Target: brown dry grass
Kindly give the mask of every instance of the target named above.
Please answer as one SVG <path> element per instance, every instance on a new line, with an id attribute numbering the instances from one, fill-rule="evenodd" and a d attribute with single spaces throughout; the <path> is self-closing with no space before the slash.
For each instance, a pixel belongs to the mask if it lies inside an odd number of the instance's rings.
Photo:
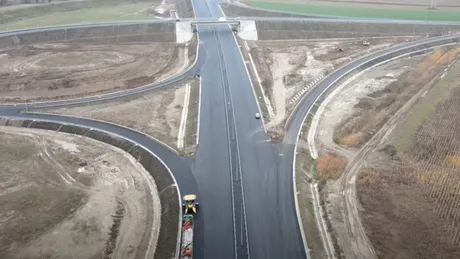
<path id="1" fill-rule="evenodd" d="M 382 127 L 391 116 L 398 110 L 417 92 L 424 86 L 429 83 L 447 67 L 455 58 L 460 51 L 460 48 L 451 48 L 447 49 L 441 49 L 437 50 L 430 55 L 426 57 L 411 70 L 406 72 L 396 81 L 392 83 L 383 90 L 370 95 L 373 99 L 366 98 L 362 100 L 368 108 L 360 110 L 336 128 L 334 134 L 334 141 L 338 144 L 347 147 L 360 147 L 368 141 L 378 129 Z M 356 107 L 362 107 L 359 102 Z"/>
<path id="2" fill-rule="evenodd" d="M 449 226 L 434 209 L 437 205 L 437 201 L 426 193 L 426 185 L 420 185 L 415 181 L 413 171 L 401 169 L 396 171 L 376 170 L 364 174 L 359 181 L 358 189 L 359 199 L 365 210 L 361 215 L 368 236 L 375 248 L 378 258 L 393 258 L 442 259 L 459 258 L 458 249 L 452 242 L 454 236 L 447 231 Z"/>
<path id="3" fill-rule="evenodd" d="M 333 180 L 338 179 L 345 168 L 347 163 L 346 159 L 334 153 L 327 153 L 320 156 L 316 161 L 316 178 L 321 181 L 328 180 Z"/>
<path id="4" fill-rule="evenodd" d="M 406 153 L 398 154 L 400 161 L 394 169 L 374 169 L 363 174 L 359 181 L 358 194 L 365 211 L 362 215 L 369 236 L 380 258 L 460 258 L 460 129 L 460 87 L 457 87 L 442 101 L 437 105 L 433 114 L 428 117 L 413 137 L 411 144 Z"/>

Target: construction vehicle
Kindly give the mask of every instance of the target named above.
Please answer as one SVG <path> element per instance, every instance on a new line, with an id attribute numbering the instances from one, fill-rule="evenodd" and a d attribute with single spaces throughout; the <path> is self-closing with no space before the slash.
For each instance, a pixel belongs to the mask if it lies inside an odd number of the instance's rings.
<path id="1" fill-rule="evenodd" d="M 183 197 L 183 202 L 182 207 L 183 205 L 184 211 L 182 221 L 182 235 L 181 254 L 181 258 L 192 259 L 193 253 L 194 219 L 195 214 L 196 216 L 197 209 L 199 205 L 196 201 L 196 194 L 188 194 Z"/>

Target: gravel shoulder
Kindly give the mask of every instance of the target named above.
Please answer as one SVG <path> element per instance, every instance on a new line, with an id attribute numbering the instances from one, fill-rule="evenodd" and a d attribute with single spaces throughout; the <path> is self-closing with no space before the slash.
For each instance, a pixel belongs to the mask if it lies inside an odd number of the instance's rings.
<path id="1" fill-rule="evenodd" d="M 0 245 L 0 258 L 75 258 L 75 254 L 80 258 L 144 258 L 146 249 L 153 256 L 159 231 L 161 208 L 156 187 L 152 180 L 148 181 L 146 177 L 150 177 L 143 167 L 130 156 L 112 146 L 79 136 L 46 131 L 11 127 L 0 127 L 0 135 L 2 142 L 0 150 L 2 170 L 0 174 L 2 179 L 0 191 Z"/>

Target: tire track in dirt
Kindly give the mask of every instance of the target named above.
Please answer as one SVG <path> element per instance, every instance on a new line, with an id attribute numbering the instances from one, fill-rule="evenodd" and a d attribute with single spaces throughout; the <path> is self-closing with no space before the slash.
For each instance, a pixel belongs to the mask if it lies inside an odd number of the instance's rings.
<path id="1" fill-rule="evenodd" d="M 367 160 L 372 153 L 381 146 L 407 110 L 435 83 L 438 78 L 436 76 L 432 81 L 427 84 L 420 90 L 393 115 L 384 125 L 357 153 L 348 163 L 341 177 L 338 182 L 339 197 L 336 202 L 336 209 L 341 212 L 342 222 L 344 222 L 346 231 L 349 235 L 340 239 L 341 247 L 346 255 L 353 255 L 352 258 L 361 259 L 368 259 L 377 258 L 374 248 L 367 236 L 361 221 L 360 215 L 361 205 L 359 204 L 356 192 L 356 180 L 361 168 L 365 165 Z"/>

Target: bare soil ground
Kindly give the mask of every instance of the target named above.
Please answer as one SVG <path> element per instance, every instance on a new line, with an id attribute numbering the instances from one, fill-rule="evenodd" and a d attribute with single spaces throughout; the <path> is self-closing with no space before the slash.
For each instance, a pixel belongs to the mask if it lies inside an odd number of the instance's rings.
<path id="1" fill-rule="evenodd" d="M 18 102 L 80 97 L 92 94 L 99 94 L 133 88 L 159 81 L 180 71 L 193 61 L 189 58 L 188 47 L 183 47 L 170 43 L 139 43 L 112 45 L 92 45 L 55 43 L 53 44 L 38 44 L 23 46 L 17 49 L 8 51 L 0 51 L 0 90 L 2 102 Z"/>
<path id="2" fill-rule="evenodd" d="M 94 104 L 78 107 L 61 108 L 52 110 L 42 110 L 39 112 L 62 114 L 101 120 L 118 124 L 134 129 L 149 135 L 163 142 L 171 147 L 187 154 L 194 153 L 196 146 L 197 123 L 199 103 L 199 79 L 189 79 L 175 85 L 157 89 L 145 94 L 137 99 L 117 101 L 101 104 Z M 183 126 L 183 138 L 184 144 L 182 147 L 178 146 L 178 140 L 182 122 Z M 186 117 L 182 115 L 185 110 L 185 98 L 189 99 Z M 186 89 L 188 83 L 190 88 L 189 97 L 186 96 Z"/>
<path id="3" fill-rule="evenodd" d="M 447 242 L 437 234 L 440 230 L 438 223 L 433 224 L 432 229 L 428 226 L 433 219 L 434 214 L 430 211 L 419 217 L 413 217 L 428 208 L 430 201 L 414 201 L 413 197 L 420 197 L 420 186 L 412 188 L 413 184 L 408 181 L 410 175 L 403 175 L 401 169 L 391 170 L 402 161 L 393 159 L 397 151 L 393 146 L 385 146 L 390 134 L 418 99 L 425 96 L 430 88 L 441 78 L 445 76 L 445 71 L 450 67 L 458 52 L 458 48 L 437 50 L 426 56 L 391 62 L 366 72 L 358 78 L 350 81 L 346 84 L 354 87 L 347 87 L 334 97 L 323 114 L 317 133 L 321 154 L 332 151 L 347 159 L 347 165 L 343 173 L 337 181 L 329 180 L 323 192 L 330 204 L 326 206 L 344 258 L 449 258 L 456 253 L 455 246 L 447 246 Z M 355 185 L 358 173 L 363 168 L 368 168 L 366 173 L 359 182 L 365 186 L 365 190 L 360 192 L 359 199 L 363 202 L 364 210 L 358 202 Z M 382 163 L 381 157 L 390 159 L 390 163 Z M 432 230 L 435 237 L 428 235 L 427 228 Z M 361 222 L 360 215 L 364 217 L 364 227 Z M 384 153 L 385 156 L 372 154 L 374 153 Z M 353 134 L 361 131 L 359 136 Z M 355 127 L 361 130 L 350 130 Z M 419 113 L 420 109 L 411 113 Z M 394 175 L 388 175 L 394 170 Z M 405 210 L 405 215 L 400 214 Z M 346 136 L 341 133 L 347 132 Z M 401 237 L 403 231 L 405 236 Z"/>
<path id="4" fill-rule="evenodd" d="M 2 140 L 0 147 L 1 165 L 0 180 L 0 258 L 144 258 L 146 249 L 153 256 L 159 231 L 161 208 L 155 184 L 144 168 L 131 157 L 120 150 L 108 145 L 78 136 L 47 131 L 8 127 L 0 127 L 0 136 Z"/>
<path id="5" fill-rule="evenodd" d="M 249 42 L 250 50 L 258 75 L 253 78 L 254 85 L 264 117 L 267 128 L 273 136 L 281 136 L 285 121 L 301 98 L 300 95 L 306 94 L 311 87 L 311 83 L 349 61 L 365 54 L 388 47 L 394 44 L 413 39 L 412 37 L 406 37 L 402 38 L 390 38 L 368 39 L 370 46 L 364 46 L 359 39 L 342 40 L 300 41 L 267 41 Z M 339 52 L 339 45 L 344 50 Z"/>

